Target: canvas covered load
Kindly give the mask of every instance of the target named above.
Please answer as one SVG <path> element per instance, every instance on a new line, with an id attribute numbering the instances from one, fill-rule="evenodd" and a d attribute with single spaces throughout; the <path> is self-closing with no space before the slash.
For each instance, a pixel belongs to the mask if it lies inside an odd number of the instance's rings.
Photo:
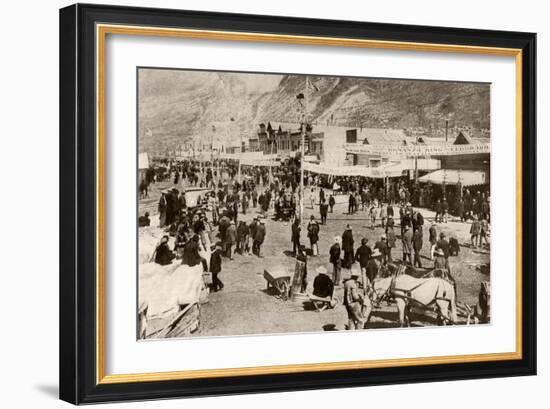
<path id="1" fill-rule="evenodd" d="M 180 265 L 176 269 L 171 271 L 162 266 L 158 274 L 150 274 L 140 277 L 139 284 L 139 306 L 147 306 L 147 315 L 150 317 L 161 315 L 177 309 L 181 306 L 200 302 L 202 293 L 206 291 L 203 279 L 203 266 L 201 264 L 192 267 L 185 265 Z"/>

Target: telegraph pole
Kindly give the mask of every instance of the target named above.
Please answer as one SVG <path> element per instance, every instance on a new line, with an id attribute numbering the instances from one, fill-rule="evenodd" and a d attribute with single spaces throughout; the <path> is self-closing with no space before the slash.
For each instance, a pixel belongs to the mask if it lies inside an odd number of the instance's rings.
<path id="1" fill-rule="evenodd" d="M 305 81 L 305 89 L 304 93 L 297 95 L 298 100 L 303 99 L 303 117 L 301 133 L 301 147 L 300 170 L 300 191 L 299 202 L 300 202 L 299 212 L 300 224 L 303 220 L 304 198 L 304 167 L 305 145 L 305 136 L 307 125 L 307 117 L 308 113 L 307 104 L 307 99 L 306 95 L 309 87 L 309 80 L 307 75 Z"/>

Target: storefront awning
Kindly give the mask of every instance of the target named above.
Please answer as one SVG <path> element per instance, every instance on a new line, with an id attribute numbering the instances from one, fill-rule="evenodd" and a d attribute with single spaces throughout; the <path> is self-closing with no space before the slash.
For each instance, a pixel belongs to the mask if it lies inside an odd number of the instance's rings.
<path id="1" fill-rule="evenodd" d="M 418 178 L 420 182 L 439 184 L 456 185 L 460 183 L 462 186 L 483 185 L 489 183 L 489 178 L 487 172 L 483 171 L 465 170 L 441 169 Z"/>

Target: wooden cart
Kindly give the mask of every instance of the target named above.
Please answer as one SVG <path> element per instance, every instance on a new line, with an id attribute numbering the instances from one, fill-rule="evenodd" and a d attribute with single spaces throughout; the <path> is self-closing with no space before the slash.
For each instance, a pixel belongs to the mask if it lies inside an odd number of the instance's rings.
<path id="1" fill-rule="evenodd" d="M 289 297 L 290 289 L 290 276 L 280 272 L 276 273 L 275 272 L 271 273 L 264 269 L 264 279 L 266 280 L 267 290 L 273 289 L 279 297 L 286 301 Z"/>

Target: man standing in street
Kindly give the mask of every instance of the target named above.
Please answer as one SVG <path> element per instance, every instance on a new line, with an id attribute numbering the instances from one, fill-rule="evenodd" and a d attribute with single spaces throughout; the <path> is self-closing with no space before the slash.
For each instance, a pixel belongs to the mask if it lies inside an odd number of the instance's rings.
<path id="1" fill-rule="evenodd" d="M 224 286 L 223 282 L 219 279 L 218 274 L 221 273 L 222 260 L 221 253 L 221 244 L 219 243 L 214 246 L 212 246 L 213 252 L 212 252 L 209 265 L 210 265 L 210 271 L 212 274 L 212 291 L 217 292 L 218 290 L 222 290 Z"/>
<path id="2" fill-rule="evenodd" d="M 367 264 L 366 271 L 366 275 L 368 282 L 365 287 L 368 286 L 372 286 L 374 281 L 378 275 L 380 269 L 382 264 L 381 260 L 382 254 L 378 249 L 374 249 L 370 259 Z"/>
<path id="3" fill-rule="evenodd" d="M 443 222 L 446 223 L 448 222 L 448 217 L 449 205 L 447 201 L 446 197 L 443 197 L 443 201 L 441 204 L 442 214 Z"/>
<path id="4" fill-rule="evenodd" d="M 227 238 L 226 245 L 227 257 L 231 260 L 233 260 L 233 257 L 234 247 L 236 243 L 237 239 L 237 234 L 236 230 L 235 223 L 232 219 L 226 232 L 226 240 Z"/>
<path id="5" fill-rule="evenodd" d="M 300 234 L 301 232 L 300 219 L 296 218 L 295 219 L 291 227 L 291 240 L 293 247 L 293 255 L 295 256 L 297 255 L 300 248 Z"/>
<path id="6" fill-rule="evenodd" d="M 328 212 L 328 204 L 327 204 L 325 199 L 323 198 L 320 203 L 320 208 L 321 224 L 324 225 L 326 224 Z"/>
<path id="7" fill-rule="evenodd" d="M 481 245 L 481 241 L 479 237 L 481 230 L 481 226 L 477 216 L 475 215 L 474 214 L 473 219 L 473 220 L 470 231 L 471 237 L 471 243 L 472 247 L 477 247 L 479 242 Z"/>
<path id="8" fill-rule="evenodd" d="M 329 203 L 330 213 L 333 213 L 333 209 L 335 204 L 335 200 L 333 195 L 331 192 L 329 199 Z"/>
<path id="9" fill-rule="evenodd" d="M 341 248 L 340 244 L 341 240 L 339 236 L 334 237 L 334 243 L 331 247 L 329 251 L 329 260 L 333 267 L 333 281 L 335 286 L 340 286 L 341 282 L 341 263 L 342 265 L 341 256 Z"/>
<path id="10" fill-rule="evenodd" d="M 355 260 L 358 261 L 362 271 L 366 271 L 367 264 L 371 256 L 372 252 L 371 248 L 367 245 L 368 240 L 366 238 L 362 238 L 361 242 L 361 246 L 357 249 L 355 256 Z"/>
<path id="11" fill-rule="evenodd" d="M 438 249 L 442 251 L 445 259 L 445 267 L 450 274 L 450 269 L 449 260 L 448 262 L 450 252 L 449 251 L 449 243 L 446 239 L 445 233 L 441 232 L 440 234 L 440 238 L 436 245 L 436 250 Z"/>
<path id="12" fill-rule="evenodd" d="M 254 246 L 254 252 L 258 257 L 262 257 L 261 254 L 261 246 L 265 240 L 266 232 L 265 220 L 261 219 L 259 224 L 256 229 L 254 237 L 253 248 Z"/>
<path id="13" fill-rule="evenodd" d="M 344 268 L 349 269 L 353 263 L 354 255 L 354 242 L 352 230 L 351 226 L 348 224 L 342 236 L 342 247 L 344 251 L 344 257 L 343 264 Z"/>
<path id="14" fill-rule="evenodd" d="M 412 246 L 413 234 L 409 226 L 405 225 L 403 228 L 404 231 L 402 236 L 403 256 L 403 262 L 407 263 L 407 261 L 409 265 L 412 265 L 412 259 L 411 255 L 412 251 Z"/>
<path id="15" fill-rule="evenodd" d="M 430 227 L 429 229 L 429 233 L 430 251 L 430 259 L 433 260 L 434 258 L 434 252 L 436 248 L 437 238 L 436 222 L 434 221 Z"/>
<path id="16" fill-rule="evenodd" d="M 359 287 L 357 282 L 360 273 L 356 269 L 352 269 L 351 274 L 351 278 L 345 281 L 344 286 L 344 304 L 346 308 L 348 316 L 348 323 L 347 328 L 348 330 L 357 329 L 363 329 L 365 322 L 362 311 L 363 301 L 364 297 L 359 290 Z"/>
<path id="17" fill-rule="evenodd" d="M 386 235 L 382 235 L 379 240 L 375 243 L 374 250 L 378 249 L 381 255 L 383 264 L 385 265 L 389 261 L 388 258 L 389 252 Z"/>
<path id="18" fill-rule="evenodd" d="M 420 257 L 420 252 L 422 248 L 423 244 L 423 240 L 422 231 L 420 227 L 416 227 L 416 228 L 413 235 L 413 242 L 414 256 L 413 265 L 414 267 L 419 266 L 417 267 L 422 268 L 422 265 Z"/>
<path id="19" fill-rule="evenodd" d="M 317 256 L 319 254 L 318 250 L 319 230 L 320 230 L 319 226 L 313 215 L 311 215 L 310 220 L 310 221 L 307 227 L 308 237 L 310 241 L 310 245 L 312 253 L 313 256 Z"/>

